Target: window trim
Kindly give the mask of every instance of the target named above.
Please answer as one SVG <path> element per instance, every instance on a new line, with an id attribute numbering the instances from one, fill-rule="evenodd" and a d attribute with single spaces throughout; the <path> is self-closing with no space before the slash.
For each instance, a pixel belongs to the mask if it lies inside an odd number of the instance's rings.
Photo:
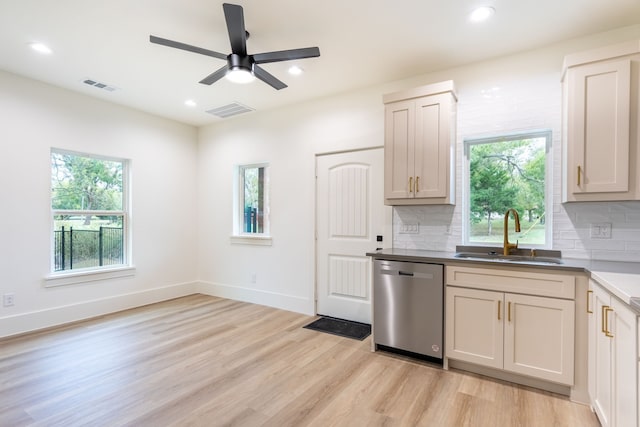
<path id="1" fill-rule="evenodd" d="M 77 284 L 111 279 L 118 278 L 135 276 L 136 272 L 136 268 L 131 265 L 119 265 L 117 266 L 103 266 L 100 270 L 92 269 L 80 269 L 68 271 L 55 272 L 50 274 L 44 278 L 45 283 L 45 287 L 53 287 Z"/>
<path id="2" fill-rule="evenodd" d="M 268 246 L 272 245 L 271 226 L 270 213 L 271 215 L 270 198 L 270 164 L 267 162 L 234 165 L 233 196 L 234 201 L 233 208 L 233 230 L 229 240 L 233 244 L 244 244 L 251 245 Z M 259 168 L 265 167 L 267 176 L 264 192 L 265 202 L 264 228 L 266 231 L 262 233 L 249 233 L 242 231 L 244 223 L 244 169 Z"/>
<path id="3" fill-rule="evenodd" d="M 471 242 L 469 234 L 470 232 L 470 146 L 474 145 L 505 141 L 522 139 L 545 138 L 545 200 L 545 244 L 526 244 L 527 248 L 546 249 L 552 249 L 553 203 L 553 134 L 551 129 L 532 129 L 534 130 L 517 131 L 481 136 L 472 136 L 463 138 L 463 154 L 462 177 L 463 181 L 462 196 L 463 201 L 462 206 L 462 231 L 463 245 L 474 246 L 503 247 L 501 244 L 493 244 L 489 242 Z"/>
<path id="4" fill-rule="evenodd" d="M 132 262 L 131 245 L 130 210 L 131 201 L 130 196 L 130 167 L 131 161 L 128 159 L 63 149 L 52 147 L 49 156 L 49 165 L 51 169 L 51 158 L 53 154 L 71 155 L 106 161 L 122 163 L 122 210 L 75 210 L 53 209 L 51 196 L 49 201 L 50 209 L 50 260 L 49 273 L 45 278 L 46 287 L 80 283 L 84 282 L 135 275 L 135 269 Z M 96 216 L 115 216 L 122 217 L 123 237 L 123 264 L 55 271 L 55 243 L 54 238 L 55 224 L 54 217 L 58 215 L 86 215 L 89 214 Z M 54 194 L 51 184 L 51 170 L 49 175 L 50 183 L 50 195 Z"/>

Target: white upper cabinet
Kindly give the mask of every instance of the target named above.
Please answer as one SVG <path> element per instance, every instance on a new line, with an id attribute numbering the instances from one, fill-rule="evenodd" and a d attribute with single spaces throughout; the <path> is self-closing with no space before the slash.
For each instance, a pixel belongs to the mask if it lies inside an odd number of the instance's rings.
<path id="1" fill-rule="evenodd" d="M 457 99 L 452 81 L 446 81 L 384 96 L 385 110 L 385 204 L 390 205 L 455 204 L 455 117 Z"/>
<path id="2" fill-rule="evenodd" d="M 640 200 L 640 173 L 636 170 L 640 163 L 639 107 L 640 41 L 635 41 L 600 49 L 571 55 L 565 57 L 563 80 L 563 120 L 563 149 L 564 161 L 562 202 L 586 201 Z"/>

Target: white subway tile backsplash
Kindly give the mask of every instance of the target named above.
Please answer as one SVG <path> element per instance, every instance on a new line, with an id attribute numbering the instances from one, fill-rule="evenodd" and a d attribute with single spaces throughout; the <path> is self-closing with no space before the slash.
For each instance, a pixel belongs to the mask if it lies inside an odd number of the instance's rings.
<path id="1" fill-rule="evenodd" d="M 490 81 L 475 79 L 458 85 L 457 143 L 456 164 L 456 198 L 458 202 L 455 206 L 412 206 L 394 207 L 393 222 L 393 246 L 397 248 L 454 251 L 456 246 L 463 243 L 462 206 L 463 139 L 529 130 L 551 129 L 553 144 L 552 194 L 554 198 L 547 211 L 552 213 L 552 249 L 561 250 L 564 257 L 586 259 L 640 261 L 640 202 L 614 202 L 561 204 L 562 151 L 561 146 L 561 97 L 560 68 L 556 73 L 539 74 L 533 73 L 528 77 L 521 75 L 517 78 L 509 77 L 484 77 Z M 612 227 L 611 239 L 591 239 L 590 234 L 591 223 L 610 223 Z M 400 234 L 401 225 L 420 223 L 418 234 Z"/>

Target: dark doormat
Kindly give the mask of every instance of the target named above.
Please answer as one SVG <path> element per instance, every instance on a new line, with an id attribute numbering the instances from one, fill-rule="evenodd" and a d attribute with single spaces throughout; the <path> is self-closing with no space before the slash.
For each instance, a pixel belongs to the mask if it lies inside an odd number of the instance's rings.
<path id="1" fill-rule="evenodd" d="M 362 341 L 371 334 L 371 325 L 352 321 L 334 318 L 326 316 L 322 316 L 322 317 L 307 325 L 304 328 L 332 334 Z"/>

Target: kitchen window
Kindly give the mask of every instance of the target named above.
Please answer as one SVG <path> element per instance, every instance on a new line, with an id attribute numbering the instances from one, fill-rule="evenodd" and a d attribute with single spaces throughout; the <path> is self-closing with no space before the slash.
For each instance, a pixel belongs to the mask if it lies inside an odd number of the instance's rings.
<path id="1" fill-rule="evenodd" d="M 464 140 L 465 160 L 465 193 L 464 225 L 465 244 L 484 246 L 501 246 L 503 242 L 504 216 L 507 209 L 514 208 L 520 214 L 521 233 L 515 233 L 513 217 L 509 222 L 509 233 L 512 242 L 517 239 L 522 247 L 548 247 L 550 243 L 550 228 L 551 220 L 549 211 L 551 172 L 550 162 L 551 131 L 533 131 L 535 132 L 509 134 L 486 138 L 468 139 Z"/>
<path id="2" fill-rule="evenodd" d="M 236 168 L 235 212 L 234 231 L 232 238 L 233 243 L 271 245 L 269 213 L 269 164 L 256 164 L 254 165 L 241 165 Z"/>
<path id="3" fill-rule="evenodd" d="M 51 153 L 51 196 L 52 236 L 51 277 L 58 277 L 63 274 L 98 272 L 128 266 L 128 219 L 127 178 L 128 164 L 126 160 L 91 155 L 53 149 Z"/>

